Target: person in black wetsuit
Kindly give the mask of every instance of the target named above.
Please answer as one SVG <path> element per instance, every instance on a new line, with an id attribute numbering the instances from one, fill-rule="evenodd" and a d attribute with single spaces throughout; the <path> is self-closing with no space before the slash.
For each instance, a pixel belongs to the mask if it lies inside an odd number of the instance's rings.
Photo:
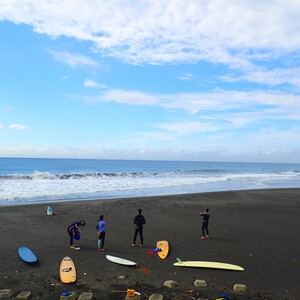
<path id="1" fill-rule="evenodd" d="M 70 248 L 75 249 L 76 247 L 77 246 L 73 244 L 74 235 L 76 234 L 80 234 L 80 232 L 78 228 L 81 226 L 85 226 L 85 221 L 78 221 L 80 222 L 75 222 L 68 226 L 67 231 L 70 237 Z"/>
<path id="2" fill-rule="evenodd" d="M 143 226 L 146 222 L 144 216 L 142 214 L 142 209 L 138 209 L 137 214 L 134 219 L 135 228 L 135 232 L 133 240 L 133 242 L 132 246 L 135 246 L 136 240 L 138 234 L 139 232 L 140 238 L 140 246 L 143 247 Z"/>
<path id="3" fill-rule="evenodd" d="M 202 236 L 201 238 L 202 240 L 210 238 L 209 237 L 209 232 L 208 227 L 210 215 L 210 212 L 208 208 L 206 208 L 203 212 L 199 213 L 201 214 L 199 215 L 203 217 L 202 228 Z"/>

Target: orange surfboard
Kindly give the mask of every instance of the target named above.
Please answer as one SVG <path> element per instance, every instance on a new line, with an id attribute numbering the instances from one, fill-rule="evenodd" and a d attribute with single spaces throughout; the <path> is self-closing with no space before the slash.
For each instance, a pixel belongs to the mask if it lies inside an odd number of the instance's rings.
<path id="1" fill-rule="evenodd" d="M 60 266 L 60 278 L 63 283 L 72 283 L 76 281 L 76 270 L 75 265 L 73 261 L 70 257 L 67 256 L 62 259 Z"/>
<path id="2" fill-rule="evenodd" d="M 158 248 L 162 250 L 157 252 L 157 253 L 161 259 L 165 259 L 167 256 L 169 252 L 169 245 L 168 241 L 158 241 L 156 245 L 157 249 Z"/>

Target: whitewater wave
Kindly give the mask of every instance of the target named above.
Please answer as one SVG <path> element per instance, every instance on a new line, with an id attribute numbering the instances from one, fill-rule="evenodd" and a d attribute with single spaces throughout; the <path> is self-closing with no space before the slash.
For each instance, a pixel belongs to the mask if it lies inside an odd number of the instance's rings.
<path id="1" fill-rule="evenodd" d="M 113 178 L 117 177 L 124 178 L 154 177 L 160 176 L 164 177 L 169 176 L 176 176 L 181 175 L 190 176 L 201 175 L 212 173 L 220 173 L 220 170 L 204 170 L 200 171 L 196 170 L 189 171 L 182 171 L 160 172 L 105 172 L 83 173 L 71 173 L 55 174 L 47 172 L 39 172 L 37 171 L 31 174 L 0 174 L 0 180 L 35 180 L 40 179 L 53 180 L 57 179 L 61 180 L 76 179 L 80 179 L 91 178 L 95 179 L 100 178 Z"/>
<path id="2" fill-rule="evenodd" d="M 28 203 L 62 201 L 80 199 L 94 199 L 121 198 L 141 196 L 181 194 L 202 192 L 232 190 L 255 189 L 281 187 L 299 187 L 300 175 L 298 171 L 294 172 L 258 173 L 248 174 L 250 173 L 237 173 L 231 174 L 227 172 L 206 170 L 196 171 L 151 172 L 120 172 L 112 173 L 108 172 L 98 173 L 74 173 L 54 174 L 47 172 L 35 172 L 31 174 L 10 174 L 0 175 L 0 205 Z"/>

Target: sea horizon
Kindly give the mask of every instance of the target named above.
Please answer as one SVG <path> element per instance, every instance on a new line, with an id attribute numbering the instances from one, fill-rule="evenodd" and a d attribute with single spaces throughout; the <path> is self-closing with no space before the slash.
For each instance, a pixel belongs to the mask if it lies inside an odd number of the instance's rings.
<path id="1" fill-rule="evenodd" d="M 174 159 L 168 159 L 170 160 L 162 159 L 142 159 L 120 158 L 98 158 L 76 157 L 49 157 L 21 156 L 0 156 L 0 159 L 35 159 L 40 160 L 38 159 L 44 160 L 42 159 L 57 160 L 107 160 L 116 161 L 114 160 L 121 161 L 125 160 L 128 161 L 168 161 L 172 162 L 176 161 L 181 162 L 210 162 L 231 163 L 248 163 L 275 164 L 291 164 L 300 165 L 300 162 L 288 162 L 260 161 L 243 161 L 213 160 L 196 160 Z"/>

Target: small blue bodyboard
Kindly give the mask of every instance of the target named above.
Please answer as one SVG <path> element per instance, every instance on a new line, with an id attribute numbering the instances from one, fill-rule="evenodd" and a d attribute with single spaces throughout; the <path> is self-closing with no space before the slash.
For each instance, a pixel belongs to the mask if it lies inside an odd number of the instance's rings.
<path id="1" fill-rule="evenodd" d="M 25 247 L 21 247 L 18 249 L 18 253 L 21 259 L 26 262 L 29 263 L 33 263 L 37 261 L 37 257 L 29 248 Z"/>

